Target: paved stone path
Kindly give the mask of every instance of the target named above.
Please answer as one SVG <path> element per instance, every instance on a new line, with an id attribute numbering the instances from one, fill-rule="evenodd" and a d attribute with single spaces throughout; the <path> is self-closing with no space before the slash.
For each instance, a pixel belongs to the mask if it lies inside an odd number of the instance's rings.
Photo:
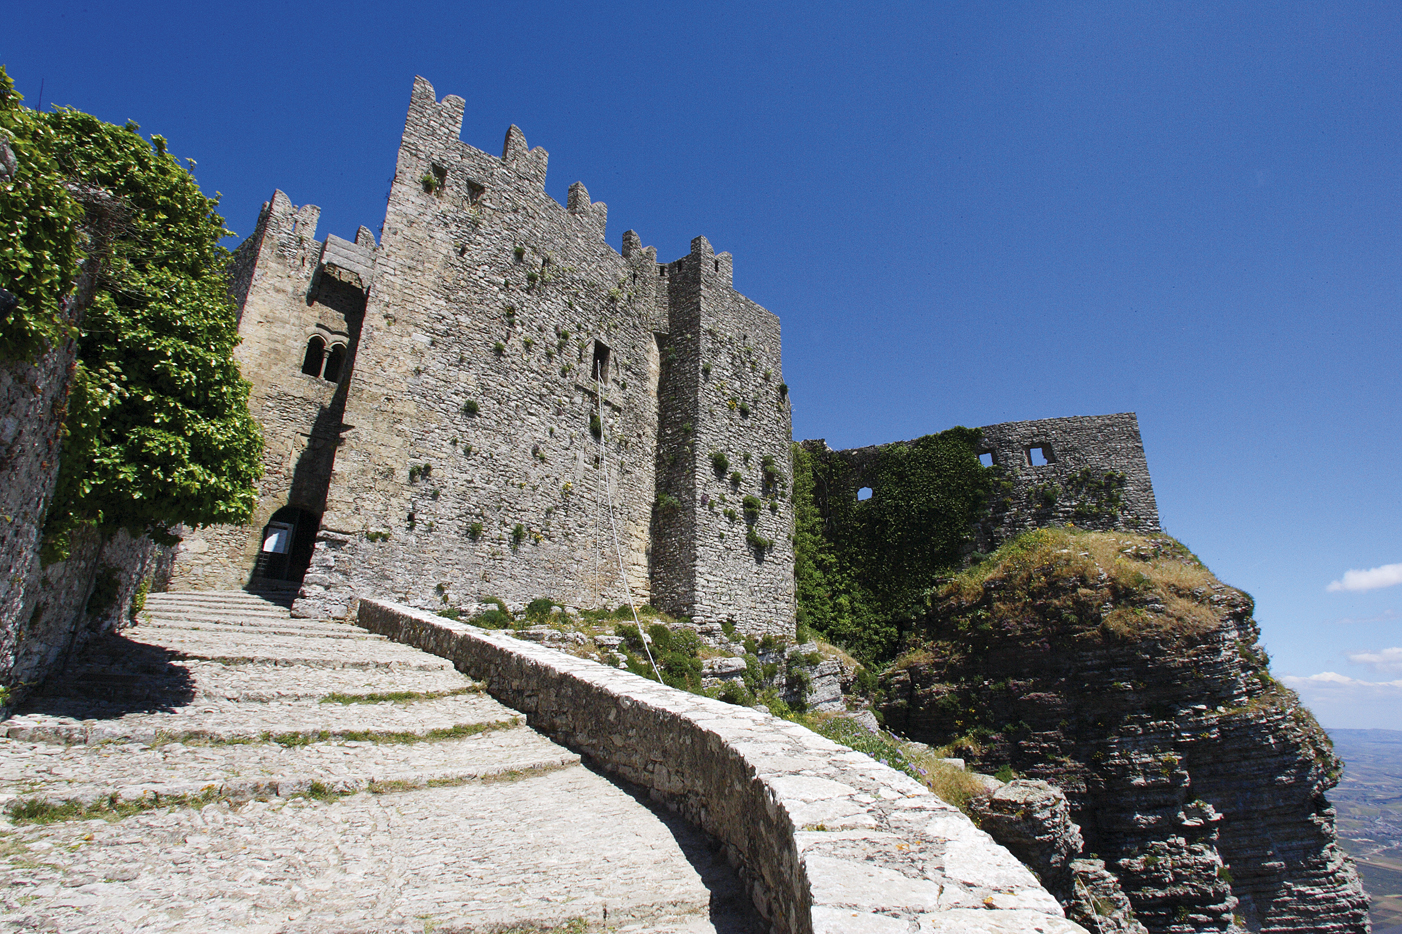
<path id="1" fill-rule="evenodd" d="M 661 932 L 750 932 L 759 929 L 732 870 L 701 833 L 581 764 L 578 756 L 536 732 L 443 660 L 343 624 L 290 619 L 284 608 L 249 594 L 151 594 L 140 626 L 101 640 L 23 711 L 0 725 L 0 803 L 15 817 L 0 827 L 0 931 L 123 932 L 451 932 L 534 926 Z"/>

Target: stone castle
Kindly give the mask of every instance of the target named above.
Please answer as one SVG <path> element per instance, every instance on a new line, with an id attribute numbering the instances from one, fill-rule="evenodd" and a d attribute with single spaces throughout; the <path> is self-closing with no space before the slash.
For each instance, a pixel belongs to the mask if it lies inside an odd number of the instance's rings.
<path id="1" fill-rule="evenodd" d="M 511 126 L 500 159 L 460 142 L 464 99 L 438 98 L 428 81 L 417 78 L 413 90 L 380 241 L 364 226 L 353 240 L 315 237 L 319 208 L 297 207 L 279 190 L 263 208 L 255 232 L 236 252 L 231 286 L 240 314 L 239 365 L 254 386 L 250 406 L 265 430 L 267 448 L 260 504 L 251 526 L 187 529 L 173 566 L 171 589 L 282 587 L 298 590 L 297 615 L 341 616 L 358 596 L 378 596 L 430 609 L 475 602 L 488 595 L 519 603 L 544 596 L 569 606 L 616 606 L 632 599 L 710 627 L 732 623 L 745 631 L 792 631 L 795 617 L 790 462 L 791 418 L 777 317 L 732 288 L 732 257 L 698 236 L 687 255 L 666 263 L 631 230 L 623 234 L 621 255 L 605 242 L 606 207 L 575 182 L 563 207 L 543 190 L 548 155 Z M 1157 511 L 1134 415 L 1013 423 L 985 428 L 986 462 L 1002 465 L 1020 503 L 1039 485 L 1088 469 L 1117 471 L 1125 480 L 1124 509 L 1112 521 L 1156 529 Z M 1002 519 L 1004 532 L 1047 520 L 1030 502 Z M 859 486 L 864 449 L 851 452 L 853 491 Z"/>

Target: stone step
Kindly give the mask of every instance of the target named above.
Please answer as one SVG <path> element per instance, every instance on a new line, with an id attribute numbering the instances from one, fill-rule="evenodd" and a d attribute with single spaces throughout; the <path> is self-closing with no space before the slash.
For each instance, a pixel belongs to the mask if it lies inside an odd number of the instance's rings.
<path id="1" fill-rule="evenodd" d="M 197 740 L 221 743 L 259 741 L 264 735 L 339 736 L 362 733 L 427 735 L 470 732 L 478 726 L 517 720 L 520 715 L 484 694 L 476 692 L 409 702 L 356 703 L 321 703 L 319 699 L 280 700 L 258 704 L 206 697 L 169 710 L 127 711 L 102 703 L 67 699 L 67 703 L 50 702 L 41 710 L 25 711 L 0 724 L 0 734 L 20 741 L 69 744 L 136 743 L 152 744 Z"/>
<path id="2" fill-rule="evenodd" d="M 170 652 L 181 658 L 198 658 L 236 664 L 264 661 L 279 664 L 305 664 L 322 668 L 329 662 L 380 667 L 397 664 L 413 667 L 451 667 L 451 663 L 395 644 L 375 635 L 361 639 L 331 639 L 316 637 L 267 634 L 252 630 L 197 630 L 186 628 L 137 627 L 123 632 L 130 642 Z"/>
<path id="3" fill-rule="evenodd" d="M 13 894 L 4 919 L 17 930 L 202 934 L 217 931 L 297 931 L 303 934 L 499 930 L 608 930 L 622 934 L 750 934 L 763 929 L 747 906 L 748 898 L 720 853 L 672 814 L 643 807 L 633 796 L 587 769 L 578 766 L 494 780 L 388 794 L 361 794 L 324 800 L 296 797 L 157 809 L 115 821 L 66 821 L 18 826 L 6 834 L 12 858 L 0 861 L 0 887 Z"/>
<path id="4" fill-rule="evenodd" d="M 272 602 L 263 594 L 241 590 L 237 591 L 169 591 L 148 593 L 147 599 L 154 602 L 169 601 L 187 601 L 265 603 Z"/>
<path id="5" fill-rule="evenodd" d="M 324 639 L 343 639 L 366 641 L 369 633 L 349 627 L 334 628 L 330 626 L 298 626 L 295 622 L 279 621 L 252 621 L 245 619 L 230 619 L 208 618 L 191 621 L 179 621 L 162 618 L 145 618 L 143 624 L 147 630 L 162 629 L 196 632 L 210 632 L 229 631 L 235 633 L 253 633 L 261 636 L 270 635 Z"/>
<path id="6" fill-rule="evenodd" d="M 329 792 L 348 793 L 371 789 L 398 791 L 460 782 L 512 772 L 541 771 L 578 764 L 580 756 L 520 725 L 461 738 L 410 744 L 332 740 L 291 747 L 272 742 L 203 745 L 172 742 L 155 747 L 139 745 L 40 747 L 43 772 L 36 775 L 34 749 L 25 742 L 0 745 L 0 807 L 17 798 L 60 804 L 69 801 L 87 805 L 106 800 L 127 803 L 211 794 L 236 800 L 305 794 L 314 782 Z"/>
<path id="7" fill-rule="evenodd" d="M 285 607 L 261 601 L 255 604 L 212 602 L 165 601 L 157 603 L 148 603 L 144 608 L 144 612 L 172 615 L 207 613 L 235 614 L 261 617 L 288 618 L 291 612 Z"/>

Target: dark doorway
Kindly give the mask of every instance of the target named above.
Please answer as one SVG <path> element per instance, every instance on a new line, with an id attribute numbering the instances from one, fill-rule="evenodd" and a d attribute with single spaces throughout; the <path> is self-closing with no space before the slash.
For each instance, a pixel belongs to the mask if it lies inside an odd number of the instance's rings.
<path id="1" fill-rule="evenodd" d="M 304 509 L 287 506 L 275 512 L 263 530 L 259 552 L 252 576 L 256 579 L 280 580 L 300 583 L 309 565 L 319 525 L 319 516 Z"/>

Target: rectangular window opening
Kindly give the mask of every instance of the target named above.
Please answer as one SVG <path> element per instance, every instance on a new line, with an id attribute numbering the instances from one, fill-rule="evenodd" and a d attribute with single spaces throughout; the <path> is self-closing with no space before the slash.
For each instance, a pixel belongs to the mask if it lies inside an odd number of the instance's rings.
<path id="1" fill-rule="evenodd" d="M 1045 444 L 1030 447 L 1027 452 L 1028 463 L 1032 466 L 1045 466 L 1054 462 L 1054 457 L 1050 446 Z"/>
<path id="2" fill-rule="evenodd" d="M 978 458 L 982 466 L 987 467 L 991 467 L 995 465 L 995 460 L 993 452 L 989 451 L 978 453 Z"/>
<path id="3" fill-rule="evenodd" d="M 594 351 L 591 372 L 591 380 L 602 383 L 607 383 L 609 378 L 609 369 L 610 349 L 601 342 L 596 340 L 594 344 Z"/>

